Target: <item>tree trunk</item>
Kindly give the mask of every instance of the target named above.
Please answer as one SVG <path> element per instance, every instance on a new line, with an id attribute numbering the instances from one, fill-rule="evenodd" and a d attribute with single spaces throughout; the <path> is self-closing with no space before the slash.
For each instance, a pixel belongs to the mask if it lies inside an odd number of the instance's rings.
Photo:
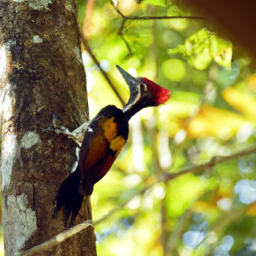
<path id="1" fill-rule="evenodd" d="M 76 0 L 0 0 L 0 108 L 2 143 L 2 179 L 3 213 L 5 248 L 5 256 L 19 255 L 21 251 L 42 243 L 66 229 L 59 214 L 58 219 L 52 219 L 54 200 L 61 183 L 66 179 L 75 166 L 77 160 L 75 143 L 62 135 L 44 129 L 53 126 L 52 118 L 57 116 L 59 124 L 73 130 L 88 119 L 88 110 L 85 74 L 81 56 L 79 33 L 77 23 L 77 9 Z M 96 255 L 95 238 L 92 227 L 90 227 L 55 247 L 36 255 L 73 255 Z M 85 199 L 76 222 L 77 223 L 91 218 L 89 200 Z"/>

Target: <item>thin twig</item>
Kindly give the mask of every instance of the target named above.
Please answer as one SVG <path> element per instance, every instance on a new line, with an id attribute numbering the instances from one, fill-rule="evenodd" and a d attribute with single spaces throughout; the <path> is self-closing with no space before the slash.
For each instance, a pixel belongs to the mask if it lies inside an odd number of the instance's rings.
<path id="1" fill-rule="evenodd" d="M 110 1 L 111 4 L 115 9 L 118 13 L 119 14 L 124 18 L 128 20 L 155 20 L 172 19 L 200 19 L 200 20 L 204 19 L 203 17 L 195 16 L 126 16 L 114 5 L 113 1 Z"/>
<path id="2" fill-rule="evenodd" d="M 115 87 L 106 73 L 101 67 L 99 62 L 98 60 L 91 50 L 86 40 L 82 34 L 81 35 L 81 39 L 84 46 L 91 57 L 95 63 L 98 67 L 104 77 L 109 84 L 112 89 L 116 95 L 117 97 L 120 101 L 123 107 L 125 106 L 125 103 L 118 91 L 117 91 Z"/>
<path id="3" fill-rule="evenodd" d="M 205 18 L 194 16 L 125 16 L 123 17 L 127 19 L 128 20 L 157 20 L 174 19 L 199 19 L 201 20 Z"/>
<path id="4" fill-rule="evenodd" d="M 252 148 L 246 149 L 228 156 L 216 156 L 206 163 L 193 167 L 185 169 L 176 173 L 171 174 L 166 172 L 158 176 L 156 176 L 149 178 L 154 181 L 152 183 L 147 186 L 141 189 L 128 199 L 113 209 L 107 214 L 101 218 L 95 221 L 94 222 L 94 226 L 105 220 L 118 210 L 120 209 L 128 203 L 135 197 L 143 194 L 152 187 L 157 184 L 161 182 L 167 182 L 185 174 L 191 173 L 195 173 L 204 169 L 211 168 L 218 164 L 237 158 L 254 153 L 256 153 L 256 147 Z"/>
<path id="5" fill-rule="evenodd" d="M 118 13 L 123 17 L 121 18 L 125 18 L 125 17 L 119 9 L 117 8 L 112 0 L 110 0 L 110 3 L 114 8 L 117 12 Z"/>
<path id="6" fill-rule="evenodd" d="M 166 182 L 188 173 L 194 173 L 207 168 L 211 168 L 217 164 L 221 163 L 240 157 L 256 152 L 256 148 L 254 147 L 233 154 L 229 156 L 218 157 L 218 156 L 214 157 L 207 163 L 190 168 L 184 170 L 177 173 L 171 174 L 166 173 L 156 177 L 154 182 L 139 191 L 127 200 L 119 205 L 113 209 L 107 214 L 100 219 L 92 223 L 92 221 L 88 220 L 73 227 L 59 234 L 51 239 L 20 254 L 20 256 L 27 256 L 31 255 L 40 251 L 44 251 L 53 247 L 62 242 L 68 238 L 78 233 L 86 228 L 90 226 L 94 227 L 96 225 L 105 220 L 118 210 L 124 206 L 136 196 L 143 194 L 149 189 L 156 184 L 160 182 Z"/>
<path id="7" fill-rule="evenodd" d="M 92 222 L 91 220 L 87 220 L 87 221 L 81 223 L 61 233 L 47 241 L 39 245 L 25 251 L 20 254 L 20 256 L 27 256 L 47 250 L 53 247 L 62 242 L 68 238 L 78 233 L 86 228 L 90 226 L 94 227 Z"/>
<path id="8" fill-rule="evenodd" d="M 119 29 L 118 34 L 122 39 L 125 43 L 129 52 L 128 56 L 132 56 L 132 52 L 130 47 L 128 43 L 123 36 L 123 30 L 125 26 L 126 21 L 129 20 L 157 20 L 176 19 L 191 19 L 200 20 L 204 19 L 203 17 L 193 16 L 125 16 L 118 8 L 114 3 L 112 0 L 110 0 L 110 3 L 116 11 L 122 18 L 122 23 Z"/>
<path id="9" fill-rule="evenodd" d="M 125 58 L 132 57 L 132 55 L 133 55 L 130 47 L 128 43 L 124 37 L 123 35 L 119 35 L 122 39 L 126 45 L 127 48 L 129 53 Z"/>
<path id="10" fill-rule="evenodd" d="M 162 175 L 164 176 L 163 177 L 159 177 L 159 182 L 162 181 L 168 181 L 173 179 L 179 176 L 189 173 L 194 173 L 207 168 L 211 168 L 217 164 L 223 163 L 236 158 L 244 156 L 249 154 L 256 153 L 256 147 L 254 147 L 252 148 L 246 149 L 242 151 L 235 153 L 229 156 L 217 156 L 213 157 L 210 161 L 204 164 L 200 165 L 190 168 L 184 170 L 177 173 L 171 174 L 167 173 Z"/>
<path id="11" fill-rule="evenodd" d="M 122 36 L 122 32 L 126 21 L 126 18 L 124 18 L 123 17 L 122 22 L 117 34 L 120 36 Z"/>
<path id="12" fill-rule="evenodd" d="M 117 34 L 119 35 L 126 45 L 127 49 L 128 49 L 129 53 L 126 57 L 132 57 L 132 52 L 130 47 L 128 43 L 124 37 L 122 32 L 125 25 L 127 19 L 124 17 L 123 17 L 121 26 L 120 27 Z"/>
<path id="13" fill-rule="evenodd" d="M 244 215 L 250 206 L 248 205 L 243 206 L 245 207 L 239 207 L 233 208 L 222 215 L 211 225 L 212 227 L 211 232 L 208 232 L 201 242 L 196 245 L 196 248 L 199 248 L 200 245 L 203 244 L 206 239 L 212 236 L 212 233 L 214 233 L 218 234 L 225 227 L 233 221 L 240 217 L 240 216 Z"/>

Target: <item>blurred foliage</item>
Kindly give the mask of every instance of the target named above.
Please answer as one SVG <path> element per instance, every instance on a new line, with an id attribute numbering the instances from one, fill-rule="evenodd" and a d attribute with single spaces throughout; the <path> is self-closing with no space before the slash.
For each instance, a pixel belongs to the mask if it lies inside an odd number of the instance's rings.
<path id="1" fill-rule="evenodd" d="M 105 178 L 96 185 L 92 200 L 93 219 L 97 220 L 122 203 L 138 193 L 131 201 L 95 227 L 99 255 L 128 255 L 176 256 L 205 255 L 255 255 L 256 243 L 255 217 L 256 213 L 256 183 L 255 166 L 256 154 L 252 154 L 223 163 L 195 174 L 187 174 L 174 179 L 167 183 L 159 183 L 142 194 L 137 191 L 151 183 L 155 176 L 165 172 L 177 172 L 185 168 L 208 161 L 214 156 L 226 156 L 255 144 L 256 74 L 249 57 L 239 56 L 237 49 L 227 40 L 205 27 L 205 21 L 188 19 L 144 20 L 127 20 L 121 33 L 131 48 L 133 56 L 127 59 L 129 53 L 125 43 L 117 34 L 122 22 L 122 18 L 108 1 L 95 0 L 91 20 L 84 22 L 87 9 L 87 2 L 79 0 L 79 22 L 89 31 L 88 42 L 95 55 L 123 98 L 127 102 L 129 95 L 128 88 L 114 65 L 118 64 L 135 76 L 144 76 L 171 90 L 172 95 L 168 103 L 155 109 L 147 109 L 133 117 L 130 123 L 130 135 L 128 143 L 121 155 Z M 91 118 L 104 106 L 110 103 L 122 107 L 120 102 L 85 49 L 83 55 L 87 77 L 90 113 Z M 193 15 L 180 1 L 148 0 L 141 1 L 113 1 L 118 8 L 125 16 L 166 16 Z M 236 52 L 235 58 L 232 51 Z"/>
<path id="2" fill-rule="evenodd" d="M 223 163 L 195 174 L 187 174 L 174 179 L 167 183 L 159 183 L 142 194 L 137 191 L 151 183 L 155 176 L 165 172 L 177 172 L 185 168 L 208 161 L 214 156 L 226 156 L 255 144 L 256 74 L 249 57 L 233 55 L 233 51 L 238 52 L 232 43 L 205 27 L 205 21 L 188 19 L 144 20 L 127 20 L 122 33 L 133 53 L 132 58 L 126 58 L 129 52 L 124 42 L 117 34 L 122 22 L 122 18 L 108 1 L 95 0 L 91 20 L 84 23 L 88 2 L 79 1 L 79 22 L 89 30 L 88 42 L 95 55 L 123 98 L 127 101 L 129 96 L 128 88 L 115 67 L 116 63 L 133 75 L 144 76 L 171 90 L 172 96 L 168 103 L 156 109 L 145 109 L 131 119 L 130 126 L 130 137 L 127 145 L 107 176 L 95 186 L 95 191 L 92 197 L 92 208 L 95 221 L 137 193 L 131 201 L 95 227 L 99 255 L 128 255 L 176 256 L 209 255 L 255 255 L 256 241 L 255 217 L 256 213 L 256 183 L 255 166 L 256 154 L 252 154 Z M 87 77 L 89 96 L 90 116 L 93 117 L 104 106 L 110 103 L 122 107 L 120 102 L 107 83 L 85 49 L 83 55 Z M 141 1 L 113 1 L 120 11 L 127 16 L 176 16 L 180 15 L 193 16 L 180 1 L 148 0 Z"/>

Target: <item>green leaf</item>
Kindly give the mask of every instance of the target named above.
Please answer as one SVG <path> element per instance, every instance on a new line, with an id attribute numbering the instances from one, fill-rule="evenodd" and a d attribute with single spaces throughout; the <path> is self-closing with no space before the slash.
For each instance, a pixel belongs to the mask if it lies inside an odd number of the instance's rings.
<path id="1" fill-rule="evenodd" d="M 166 7 L 167 5 L 165 0 L 146 0 L 142 2 L 144 3 L 156 6 Z"/>
<path id="2" fill-rule="evenodd" d="M 230 42 L 220 38 L 204 29 L 202 29 L 197 32 L 185 40 L 185 42 L 183 45 L 179 45 L 175 48 L 168 51 L 169 54 L 181 53 L 191 66 L 199 70 L 205 70 L 210 64 L 213 59 L 219 66 L 227 67 L 231 67 L 232 51 L 232 45 Z"/>
<path id="3" fill-rule="evenodd" d="M 212 44 L 212 54 L 215 61 L 220 65 L 224 67 L 231 67 L 232 51 L 232 43 L 223 39 L 216 37 L 218 36 L 213 36 L 211 40 Z"/>

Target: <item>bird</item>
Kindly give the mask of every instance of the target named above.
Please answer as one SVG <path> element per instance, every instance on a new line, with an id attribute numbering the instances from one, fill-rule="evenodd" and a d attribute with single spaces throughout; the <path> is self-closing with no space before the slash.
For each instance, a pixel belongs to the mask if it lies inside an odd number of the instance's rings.
<path id="1" fill-rule="evenodd" d="M 62 183 L 55 199 L 57 202 L 54 210 L 53 217 L 56 218 L 59 211 L 64 207 L 64 225 L 66 226 L 69 219 L 69 226 L 72 226 L 81 207 L 84 196 L 90 196 L 93 191 L 94 185 L 105 176 L 124 147 L 128 138 L 129 130 L 129 119 L 143 108 L 158 106 L 165 103 L 170 97 L 170 91 L 158 85 L 149 79 L 141 77 L 135 78 L 117 65 L 119 71 L 128 85 L 130 90 L 130 97 L 128 102 L 122 110 L 113 105 L 109 105 L 100 110 L 98 114 L 91 120 L 85 133 L 82 143 L 79 156 L 79 163 L 75 171 L 71 173 L 67 179 Z"/>

